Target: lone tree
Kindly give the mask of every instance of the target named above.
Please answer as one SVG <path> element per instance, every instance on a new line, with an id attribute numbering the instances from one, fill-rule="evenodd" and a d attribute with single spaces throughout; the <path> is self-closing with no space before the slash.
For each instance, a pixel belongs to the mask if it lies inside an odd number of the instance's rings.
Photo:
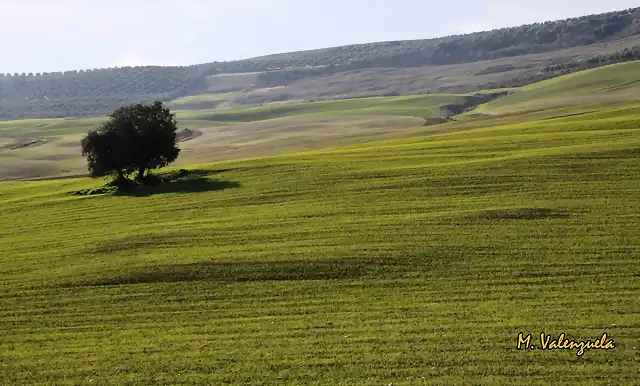
<path id="1" fill-rule="evenodd" d="M 128 175 L 137 171 L 136 180 L 143 180 L 150 170 L 165 166 L 176 160 L 181 150 L 177 147 L 178 138 L 176 133 L 178 129 L 174 114 L 162 106 L 161 102 L 156 102 L 150 105 L 134 104 L 122 107 L 114 111 L 107 122 L 103 123 L 97 130 L 91 130 L 82 141 L 82 154 L 87 160 L 88 168 L 92 177 L 115 175 L 122 180 L 128 180 Z"/>

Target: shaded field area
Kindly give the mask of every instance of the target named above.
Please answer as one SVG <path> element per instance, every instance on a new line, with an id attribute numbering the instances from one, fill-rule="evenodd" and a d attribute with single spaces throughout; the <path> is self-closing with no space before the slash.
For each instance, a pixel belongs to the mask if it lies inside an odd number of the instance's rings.
<path id="1" fill-rule="evenodd" d="M 609 106 L 590 111 L 586 107 L 550 116 L 533 112 L 525 123 L 509 117 L 445 124 L 465 128 L 441 133 L 427 126 L 411 132 L 411 137 L 254 159 L 199 165 L 203 178 L 213 185 L 233 183 L 229 188 L 186 191 L 166 190 L 143 196 L 119 195 L 74 196 L 72 192 L 100 185 L 98 181 L 80 179 L 0 183 L 0 378 L 7 384 L 333 384 L 555 384 L 633 384 L 638 378 L 640 217 L 635 209 L 640 203 L 640 130 L 636 106 Z M 574 351 L 516 350 L 518 333 L 564 333 L 576 340 L 596 339 L 605 332 L 617 342 L 614 351 L 589 350 L 581 357 Z"/>

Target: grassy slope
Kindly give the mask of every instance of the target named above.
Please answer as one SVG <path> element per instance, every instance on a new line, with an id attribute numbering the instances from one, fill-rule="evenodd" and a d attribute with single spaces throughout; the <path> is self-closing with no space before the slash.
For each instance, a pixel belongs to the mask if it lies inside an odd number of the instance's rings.
<path id="1" fill-rule="evenodd" d="M 214 108 L 224 104 L 224 103 L 234 95 L 233 93 L 207 93 L 198 95 L 183 97 L 167 102 L 165 105 L 171 109 L 189 110 L 196 109 Z"/>
<path id="2" fill-rule="evenodd" d="M 528 110 L 543 109 L 560 105 L 595 104 L 625 100 L 638 100 L 640 93 L 640 80 L 637 76 L 640 72 L 640 61 L 608 66 L 580 72 L 525 86 L 516 91 L 513 95 L 488 103 L 475 110 L 471 114 L 503 114 Z"/>
<path id="3" fill-rule="evenodd" d="M 636 214 L 640 192 L 638 108 L 522 124 L 493 125 L 466 131 L 204 166 L 218 171 L 212 179 L 240 183 L 239 187 L 215 191 L 226 184 L 184 185 L 177 192 L 140 197 L 72 197 L 66 192 L 98 184 L 88 180 L 0 183 L 0 357 L 0 378 L 9 384 L 66 383 L 124 384 L 128 383 L 371 384 L 534 383 L 629 384 L 638 379 L 638 286 L 640 217 Z M 615 351 L 592 351 L 579 358 L 574 352 L 515 351 L 516 336 L 519 332 L 567 334 L 577 339 L 592 339 L 606 331 L 618 342 Z"/>
<path id="4" fill-rule="evenodd" d="M 105 118 L 97 118 L 67 119 L 37 119 L 6 121 L 0 121 L 0 138 L 5 139 L 36 138 L 34 137 L 48 136 L 50 137 L 63 135 L 85 133 L 91 128 L 100 124 Z"/>

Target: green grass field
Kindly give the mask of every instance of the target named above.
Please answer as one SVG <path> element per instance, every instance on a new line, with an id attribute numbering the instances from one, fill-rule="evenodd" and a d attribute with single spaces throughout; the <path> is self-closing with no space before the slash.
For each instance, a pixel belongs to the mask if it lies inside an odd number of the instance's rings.
<path id="1" fill-rule="evenodd" d="M 166 103 L 166 106 L 171 109 L 187 110 L 208 109 L 223 107 L 228 104 L 228 99 L 232 98 L 235 93 L 208 93 L 206 94 L 196 95 L 179 98 Z"/>
<path id="2" fill-rule="evenodd" d="M 135 196 L 74 196 L 69 193 L 101 184 L 88 179 L 0 183 L 0 379 L 2 384 L 351 384 L 372 385 L 459 384 L 632 384 L 639 379 L 640 310 L 638 276 L 640 269 L 640 164 L 640 106 L 604 108 L 590 114 L 520 123 L 512 116 L 473 128 L 470 122 L 449 124 L 450 132 L 428 135 L 430 128 L 413 131 L 413 137 L 270 157 L 197 165 L 209 173 L 208 180 Z M 538 334 L 566 334 L 575 340 L 595 339 L 605 332 L 617 342 L 614 351 L 591 350 L 578 357 L 575 351 L 517 351 L 516 341 L 519 332 Z"/>
<path id="3" fill-rule="evenodd" d="M 527 87 L 444 124 L 424 127 L 424 118 L 438 116 L 446 105 L 465 103 L 467 95 L 430 95 L 267 106 L 240 110 L 178 111 L 183 126 L 201 130 L 203 135 L 184 143 L 179 165 L 199 170 L 202 178 L 131 193 L 76 197 L 73 192 L 102 185 L 103 179 L 62 179 L 0 182 L 0 385 L 89 384 L 101 385 L 198 384 L 420 385 L 425 384 L 635 384 L 640 378 L 640 105 L 634 97 L 635 63 L 574 74 Z M 73 145 L 84 131 L 100 122 L 96 120 L 41 120 L 0 122 L 0 177 L 53 176 L 83 167 Z M 589 350 L 579 357 L 574 350 L 517 350 L 517 339 L 519 333 L 532 334 L 532 344 L 539 346 L 540 332 L 577 340 L 595 340 L 606 332 L 616 345 L 614 350 Z M 183 102 L 212 102 L 213 94 Z M 35 139 L 43 142 L 17 149 Z"/>
<path id="4" fill-rule="evenodd" d="M 172 100 L 172 101 L 167 103 L 169 105 L 177 106 L 195 103 L 216 102 L 224 100 L 233 93 L 207 93 L 209 94 L 204 94 L 184 97 Z"/>

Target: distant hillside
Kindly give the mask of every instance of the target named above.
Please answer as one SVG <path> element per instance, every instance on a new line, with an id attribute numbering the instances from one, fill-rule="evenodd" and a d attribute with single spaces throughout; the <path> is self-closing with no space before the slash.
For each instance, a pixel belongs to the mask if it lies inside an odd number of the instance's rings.
<path id="1" fill-rule="evenodd" d="M 355 69 L 377 67 L 401 67 L 456 64 L 538 53 L 608 41 L 640 34 L 640 7 L 623 11 L 587 16 L 559 21 L 553 21 L 483 32 L 425 40 L 398 41 L 346 46 L 308 51 L 273 55 L 256 58 L 251 62 L 264 63 L 270 68 L 277 67 L 326 66 L 330 65 L 341 66 L 348 65 Z"/>
<path id="2" fill-rule="evenodd" d="M 402 69 L 452 65 L 508 58 L 603 44 L 640 36 L 640 7 L 627 10 L 564 20 L 435 39 L 373 43 L 274 55 L 232 62 L 219 62 L 181 67 L 148 66 L 37 74 L 0 74 L 0 119 L 47 117 L 90 116 L 104 114 L 125 103 L 156 100 L 169 101 L 181 97 L 206 93 L 240 92 L 239 104 L 254 104 L 271 101 L 291 100 L 299 97 L 292 93 L 283 92 L 265 97 L 248 93 L 257 89 L 279 87 L 303 80 L 374 69 Z M 550 68 L 546 75 L 530 75 L 508 79 L 500 86 L 513 86 L 554 76 L 557 69 Z M 366 96 L 403 93 L 403 86 L 393 90 L 384 87 L 386 80 L 381 76 L 378 86 L 367 85 Z M 312 97 L 319 99 L 357 95 L 362 89 L 362 84 L 354 84 L 351 92 L 338 95 L 319 92 Z M 231 79 L 224 74 L 247 74 L 251 76 Z M 546 65 L 567 65 L 569 57 L 561 60 Z M 609 62 L 629 60 L 623 54 Z M 421 92 L 443 91 L 424 88 Z M 459 92 L 461 87 L 444 91 Z M 631 40 L 630 45 L 621 48 L 631 48 L 635 43 Z M 568 65 L 568 69 L 581 67 Z"/>

